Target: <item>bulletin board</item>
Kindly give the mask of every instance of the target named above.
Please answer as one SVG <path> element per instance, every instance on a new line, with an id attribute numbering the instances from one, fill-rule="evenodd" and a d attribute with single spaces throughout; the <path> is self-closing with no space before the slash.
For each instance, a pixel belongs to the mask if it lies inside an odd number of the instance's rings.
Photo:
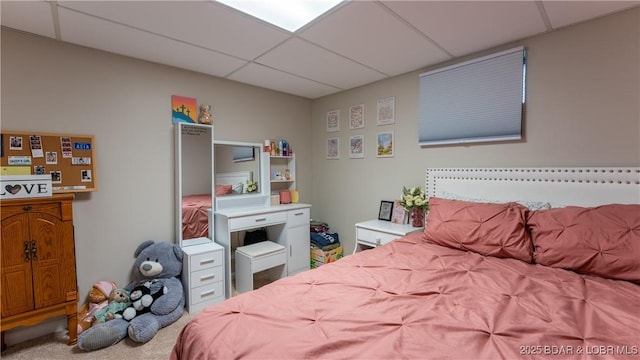
<path id="1" fill-rule="evenodd" d="M 38 175 L 51 174 L 52 180 L 52 189 L 54 193 L 88 192 L 97 190 L 97 179 L 95 157 L 95 142 L 93 135 L 36 133 L 4 131 L 1 134 L 0 175 Z"/>

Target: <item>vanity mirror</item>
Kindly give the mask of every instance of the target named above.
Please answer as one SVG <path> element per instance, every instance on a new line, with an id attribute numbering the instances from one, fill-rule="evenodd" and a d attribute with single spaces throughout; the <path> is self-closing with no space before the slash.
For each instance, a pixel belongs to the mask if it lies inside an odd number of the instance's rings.
<path id="1" fill-rule="evenodd" d="M 253 143 L 230 141 L 214 140 L 214 152 L 215 156 L 214 165 L 215 209 L 220 210 L 241 207 L 263 206 L 267 205 L 270 190 L 269 179 L 269 157 L 264 155 L 261 144 Z M 255 186 L 248 186 L 250 181 Z"/>
<path id="2" fill-rule="evenodd" d="M 212 206 L 213 194 L 213 187 L 212 176 L 214 167 L 213 148 L 213 142 L 214 130 L 212 126 L 207 125 L 184 123 L 177 123 L 175 127 L 175 203 L 176 242 L 182 247 L 212 242 L 213 230 L 209 228 L 209 217 L 208 213 Z"/>

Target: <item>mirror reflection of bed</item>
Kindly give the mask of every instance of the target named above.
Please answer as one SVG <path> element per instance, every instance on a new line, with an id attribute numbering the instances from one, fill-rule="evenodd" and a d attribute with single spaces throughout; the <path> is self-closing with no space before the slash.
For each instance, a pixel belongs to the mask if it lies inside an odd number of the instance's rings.
<path id="1" fill-rule="evenodd" d="M 182 239 L 192 239 L 209 236 L 208 210 L 212 208 L 211 184 L 212 172 L 214 181 L 214 197 L 224 197 L 242 195 L 254 195 L 260 193 L 260 188 L 249 194 L 247 186 L 247 181 L 254 181 L 260 179 L 260 161 L 259 150 L 254 144 L 234 142 L 214 141 L 213 170 L 205 165 L 211 157 L 200 150 L 209 148 L 209 144 L 202 144 L 201 139 L 190 138 L 182 144 L 183 153 L 192 155 L 183 157 L 182 220 Z"/>

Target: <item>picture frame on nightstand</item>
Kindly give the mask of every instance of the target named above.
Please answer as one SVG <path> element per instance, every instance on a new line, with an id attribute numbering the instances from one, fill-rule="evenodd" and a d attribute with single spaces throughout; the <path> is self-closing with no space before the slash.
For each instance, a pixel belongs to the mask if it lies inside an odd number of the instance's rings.
<path id="1" fill-rule="evenodd" d="M 378 218 L 380 220 L 391 221 L 393 209 L 393 201 L 383 201 L 385 200 L 381 201 L 380 206 Z"/>

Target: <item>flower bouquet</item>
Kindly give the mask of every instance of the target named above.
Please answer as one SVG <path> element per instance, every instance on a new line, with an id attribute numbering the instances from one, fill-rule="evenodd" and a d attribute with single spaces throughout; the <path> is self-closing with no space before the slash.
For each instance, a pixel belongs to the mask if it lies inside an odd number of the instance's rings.
<path id="1" fill-rule="evenodd" d="M 256 192 L 258 187 L 257 181 L 247 180 L 246 185 L 246 192 L 249 193 Z"/>
<path id="2" fill-rule="evenodd" d="M 424 226 L 425 213 L 429 208 L 429 204 L 423 189 L 419 187 L 408 188 L 403 185 L 402 195 L 400 201 L 400 205 L 409 212 L 412 220 L 412 225 L 415 227 L 420 227 Z"/>

